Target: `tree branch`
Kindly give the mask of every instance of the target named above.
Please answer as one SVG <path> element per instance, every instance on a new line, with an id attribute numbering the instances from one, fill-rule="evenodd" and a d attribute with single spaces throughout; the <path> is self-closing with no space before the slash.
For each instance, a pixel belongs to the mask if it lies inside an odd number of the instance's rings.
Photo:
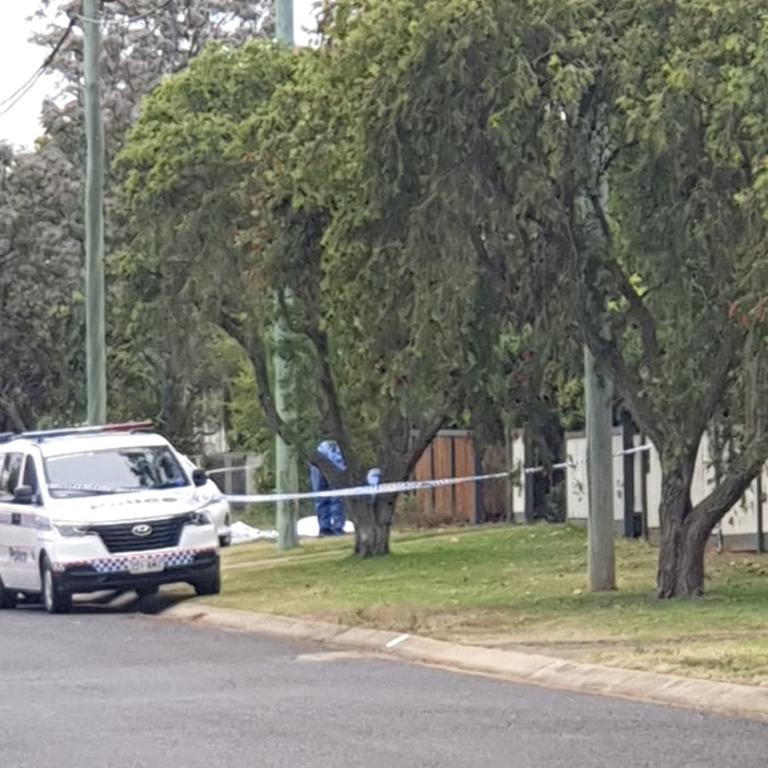
<path id="1" fill-rule="evenodd" d="M 647 307 L 637 293 L 623 269 L 613 259 L 605 259 L 601 265 L 609 272 L 615 281 L 617 289 L 629 304 L 629 316 L 639 328 L 646 362 L 650 369 L 657 370 L 660 355 L 654 319 Z M 592 194 L 591 200 L 600 229 L 606 244 L 610 248 L 613 242 L 613 235 L 599 195 Z"/>
<path id="2" fill-rule="evenodd" d="M 612 260 L 604 265 L 616 282 L 616 286 L 620 293 L 628 302 L 629 308 L 627 316 L 639 329 L 643 348 L 643 354 L 646 363 L 651 370 L 657 371 L 661 355 L 658 343 L 655 320 L 630 281 L 623 269 Z"/>
<path id="3" fill-rule="evenodd" d="M 732 328 L 728 328 L 720 342 L 720 346 L 710 369 L 711 372 L 708 379 L 708 388 L 703 398 L 699 401 L 692 402 L 689 411 L 689 428 L 692 433 L 702 434 L 710 422 L 723 399 L 724 393 L 727 387 L 730 373 L 738 360 L 740 346 L 738 342 L 738 331 Z"/>
<path id="4" fill-rule="evenodd" d="M 665 431 L 657 414 L 643 392 L 643 384 L 637 374 L 628 366 L 616 344 L 603 338 L 586 311 L 580 311 L 579 323 L 585 337 L 585 341 L 598 362 L 607 370 L 613 381 L 618 393 L 624 400 L 635 418 L 640 429 L 647 434 L 660 453 L 665 441 Z"/>
<path id="5" fill-rule="evenodd" d="M 242 347 L 252 365 L 257 384 L 259 400 L 269 429 L 295 448 L 303 461 L 318 466 L 326 477 L 337 487 L 341 487 L 359 479 L 360 469 L 356 465 L 346 433 L 327 355 L 319 355 L 325 370 L 321 375 L 321 380 L 329 376 L 330 386 L 326 394 L 330 393 L 329 404 L 333 402 L 335 426 L 330 429 L 330 436 L 339 443 L 348 466 L 348 470 L 340 470 L 326 457 L 316 451 L 307 452 L 291 432 L 289 427 L 278 412 L 271 387 L 266 347 L 260 333 L 246 330 L 240 322 L 222 310 L 220 317 L 220 327 Z M 327 339 L 319 342 L 327 346 Z M 327 384 L 323 383 L 324 391 Z"/>
<path id="6" fill-rule="evenodd" d="M 714 527 L 741 498 L 761 471 L 768 456 L 768 451 L 764 448 L 758 455 L 754 455 L 746 463 L 742 463 L 740 467 L 729 470 L 724 478 L 712 492 L 695 506 L 691 515 L 691 525 L 699 527 L 703 535 L 708 535 Z"/>
<path id="7" fill-rule="evenodd" d="M 661 454 L 665 441 L 665 431 L 661 420 L 651 404 L 643 394 L 643 384 L 641 379 L 627 364 L 615 341 L 604 339 L 590 308 L 597 306 L 600 313 L 604 311 L 601 298 L 592 296 L 597 265 L 593 254 L 588 253 L 583 257 L 573 232 L 571 218 L 574 214 L 574 204 L 572 189 L 567 188 L 562 191 L 567 204 L 562 213 L 564 225 L 564 241 L 561 245 L 563 251 L 570 251 L 575 267 L 582 267 L 581 273 L 574 276 L 578 287 L 575 305 L 575 313 L 586 343 L 599 364 L 605 368 L 611 377 L 618 393 L 625 401 L 641 430 L 647 434 Z M 603 258 L 598 265 L 603 266 L 608 260 Z M 603 235 L 603 224 L 599 229 Z"/>
<path id="8" fill-rule="evenodd" d="M 325 398 L 328 409 L 327 416 L 326 430 L 338 443 L 344 456 L 352 458 L 349 440 L 346 429 L 339 397 L 329 358 L 330 352 L 327 334 L 316 327 L 308 329 L 307 336 L 315 348 L 319 369 L 320 386 Z"/>
<path id="9" fill-rule="evenodd" d="M 599 176 L 603 176 L 608 171 L 615 160 L 621 153 L 621 152 L 639 145 L 639 140 L 634 140 L 623 145 L 614 148 L 608 155 L 601 166 Z"/>
<path id="10" fill-rule="evenodd" d="M 17 406 L 13 399 L 10 399 L 5 396 L 0 396 L 0 403 L 5 407 L 6 413 L 14 428 L 20 432 L 25 430 L 26 426 Z"/>
<path id="11" fill-rule="evenodd" d="M 228 335 L 238 343 L 245 352 L 253 367 L 254 373 L 258 387 L 258 397 L 261 405 L 269 428 L 274 434 L 278 434 L 288 442 L 285 423 L 278 412 L 274 399 L 269 378 L 269 371 L 266 348 L 260 333 L 249 332 L 233 317 L 224 311 L 221 311 L 219 325 Z"/>
<path id="12" fill-rule="evenodd" d="M 278 291 L 278 302 L 282 313 L 292 330 L 305 336 L 315 349 L 320 387 L 323 393 L 327 407 L 327 414 L 324 423 L 324 432 L 338 443 L 345 458 L 352 456 L 350 443 L 344 420 L 339 396 L 330 363 L 330 348 L 327 335 L 320 327 L 317 316 L 313 321 L 298 322 L 294 313 L 290 310 L 283 291 Z M 360 468 L 354 467 L 352 471 L 356 472 Z"/>

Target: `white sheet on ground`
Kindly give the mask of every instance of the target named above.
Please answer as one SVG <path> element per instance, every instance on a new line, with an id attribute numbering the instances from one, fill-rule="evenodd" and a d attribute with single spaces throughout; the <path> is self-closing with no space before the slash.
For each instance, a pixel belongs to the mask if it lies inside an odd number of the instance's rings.
<path id="1" fill-rule="evenodd" d="M 240 521 L 236 521 L 230 526 L 232 546 L 260 540 L 276 540 L 278 535 L 276 530 L 266 530 L 257 528 Z M 307 516 L 299 520 L 297 524 L 298 537 L 315 538 L 319 536 L 319 524 L 316 516 Z M 354 533 L 354 527 L 352 522 L 346 520 L 344 528 L 344 533 Z"/>
<path id="2" fill-rule="evenodd" d="M 319 537 L 319 523 L 316 516 L 308 516 L 300 519 L 297 524 L 297 530 L 299 537 Z M 347 520 L 344 526 L 344 533 L 354 533 L 354 526 L 352 522 Z"/>
<path id="3" fill-rule="evenodd" d="M 276 540 L 278 535 L 276 530 L 262 530 L 249 525 L 241 521 L 235 521 L 230 527 L 232 541 L 232 545 L 242 544 L 259 540 Z"/>

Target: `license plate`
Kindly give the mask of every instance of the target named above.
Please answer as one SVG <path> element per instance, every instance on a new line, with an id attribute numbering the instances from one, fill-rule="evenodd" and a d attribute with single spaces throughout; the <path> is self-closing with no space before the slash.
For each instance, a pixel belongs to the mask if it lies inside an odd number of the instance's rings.
<path id="1" fill-rule="evenodd" d="M 132 574 L 142 574 L 159 572 L 164 569 L 164 560 L 160 558 L 147 558 L 129 562 L 129 572 Z"/>

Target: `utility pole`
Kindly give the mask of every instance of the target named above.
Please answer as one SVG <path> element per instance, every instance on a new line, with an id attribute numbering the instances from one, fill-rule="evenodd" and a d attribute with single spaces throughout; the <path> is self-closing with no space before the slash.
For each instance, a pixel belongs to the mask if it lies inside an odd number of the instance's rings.
<path id="1" fill-rule="evenodd" d="M 586 344 L 584 348 L 585 372 L 585 406 L 589 511 L 588 524 L 588 574 L 590 591 L 607 591 L 616 588 L 613 519 L 613 472 L 612 425 L 613 387 L 611 382 L 602 371 L 597 369 L 596 361 Z"/>
<path id="2" fill-rule="evenodd" d="M 290 46 L 294 46 L 294 17 L 293 0 L 275 0 L 276 30 L 277 40 Z"/>
<path id="3" fill-rule="evenodd" d="M 274 375 L 275 401 L 277 409 L 284 421 L 289 422 L 293 420 L 292 404 L 289 403 L 292 390 L 293 377 L 289 360 L 282 356 L 282 348 L 288 333 L 287 323 L 281 315 L 274 327 L 274 355 L 273 359 Z M 277 434 L 275 447 L 276 493 L 292 493 L 298 491 L 298 464 L 295 449 Z M 277 501 L 276 524 L 278 535 L 278 548 L 282 550 L 292 549 L 298 546 L 297 524 L 298 514 L 298 501 Z M 294 43 L 293 24 L 293 0 L 275 0 L 277 41 L 292 47 Z"/>
<path id="4" fill-rule="evenodd" d="M 84 97 L 87 152 L 85 196 L 86 308 L 87 407 L 88 425 L 106 424 L 107 397 L 106 390 L 106 352 L 105 329 L 103 190 L 104 167 L 104 139 L 100 105 L 99 62 L 101 45 L 100 36 L 99 0 L 83 0 L 84 54 L 84 76 L 85 90 Z"/>

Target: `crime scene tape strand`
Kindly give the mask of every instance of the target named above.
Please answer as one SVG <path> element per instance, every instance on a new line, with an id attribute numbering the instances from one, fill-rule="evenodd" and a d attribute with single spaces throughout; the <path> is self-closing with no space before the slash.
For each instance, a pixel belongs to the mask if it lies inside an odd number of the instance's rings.
<path id="1" fill-rule="evenodd" d="M 221 497 L 232 503 L 272 503 L 278 501 L 286 501 L 310 499 L 367 496 L 401 493 L 489 480 L 507 478 L 514 470 L 508 470 L 503 472 L 473 476 L 415 481 L 396 482 L 337 489 L 324 491 L 275 494 L 257 494 L 245 495 L 223 494 Z"/>

